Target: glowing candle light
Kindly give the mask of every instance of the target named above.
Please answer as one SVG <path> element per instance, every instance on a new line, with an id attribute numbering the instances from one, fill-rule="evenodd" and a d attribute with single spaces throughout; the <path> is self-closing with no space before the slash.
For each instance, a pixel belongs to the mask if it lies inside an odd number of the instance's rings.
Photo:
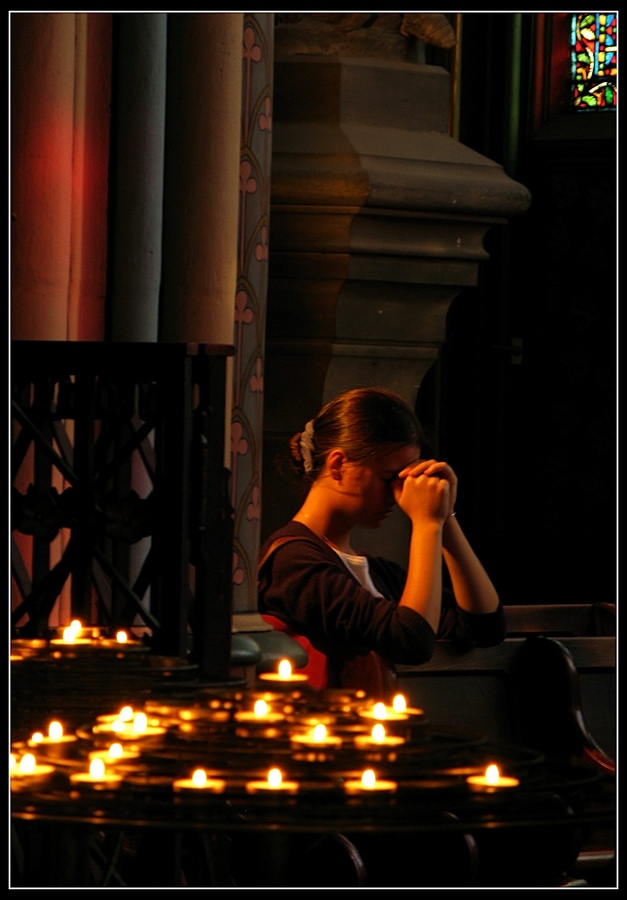
<path id="1" fill-rule="evenodd" d="M 350 794 L 367 794 L 377 792 L 385 792 L 392 793 L 396 791 L 397 785 L 394 781 L 377 779 L 376 774 L 373 769 L 367 769 L 362 774 L 361 778 L 357 780 L 347 780 L 344 784 L 345 791 Z"/>
<path id="2" fill-rule="evenodd" d="M 385 747 L 396 747 L 406 742 L 404 737 L 396 735 L 391 735 L 387 733 L 385 727 L 381 722 L 377 722 L 373 727 L 371 733 L 366 735 L 356 735 L 354 739 L 355 745 L 362 748 Z"/>
<path id="3" fill-rule="evenodd" d="M 279 768 L 274 767 L 269 770 L 266 781 L 253 781 L 246 783 L 246 790 L 250 793 L 269 792 L 295 794 L 298 790 L 298 784 L 294 781 L 285 781 Z"/>
<path id="4" fill-rule="evenodd" d="M 293 744 L 300 746 L 305 746 L 315 748 L 319 748 L 340 747 L 342 743 L 341 737 L 329 734 L 325 723 L 318 723 L 305 732 L 293 734 L 290 739 Z"/>
<path id="5" fill-rule="evenodd" d="M 371 708 L 366 708 L 359 710 L 359 716 L 363 718 L 372 719 L 379 721 L 405 721 L 410 717 L 406 711 L 398 711 L 392 706 L 388 706 L 384 703 L 379 701 L 374 704 Z"/>
<path id="6" fill-rule="evenodd" d="M 54 720 L 49 724 L 47 737 L 40 732 L 34 732 L 28 742 L 28 747 L 39 747 L 43 753 L 59 758 L 65 756 L 78 745 L 78 738 L 74 735 L 64 733 L 63 726 L 59 721 Z"/>
<path id="7" fill-rule="evenodd" d="M 122 779 L 121 775 L 108 772 L 103 759 L 99 757 L 91 758 L 88 772 L 75 773 L 70 775 L 70 779 L 73 784 L 99 789 L 111 788 L 118 787 Z"/>
<path id="8" fill-rule="evenodd" d="M 511 788 L 519 785 L 519 779 L 512 777 L 502 776 L 497 765 L 491 764 L 487 766 L 484 775 L 469 776 L 466 780 L 471 789 L 490 793 L 498 790 Z"/>
<path id="9" fill-rule="evenodd" d="M 122 630 L 121 630 L 116 633 L 116 639 L 118 643 L 127 643 L 128 639 L 128 636 L 126 632 Z"/>
<path id="10" fill-rule="evenodd" d="M 83 629 L 82 623 L 78 620 L 72 620 L 69 626 L 64 628 L 62 634 L 62 638 L 53 639 L 50 643 L 54 645 L 89 645 L 92 641 L 88 638 L 82 638 L 81 636 Z"/>
<path id="11" fill-rule="evenodd" d="M 27 753 L 21 759 L 19 765 L 19 770 L 20 774 L 32 774 L 36 767 L 36 759 L 33 754 Z"/>
<path id="12" fill-rule="evenodd" d="M 288 659 L 281 659 L 278 665 L 277 671 L 272 673 L 264 673 L 259 676 L 260 681 L 270 682 L 276 685 L 291 686 L 305 684 L 308 680 L 308 676 L 302 673 L 293 673 L 292 666 Z"/>
<path id="13" fill-rule="evenodd" d="M 90 760 L 96 758 L 100 758 L 107 764 L 123 763 L 129 760 L 138 758 L 140 755 L 140 751 L 131 745 L 124 748 L 120 742 L 113 742 L 107 749 L 94 751 L 90 752 L 89 756 Z"/>
<path id="14" fill-rule="evenodd" d="M 397 712 L 405 712 L 407 704 L 404 695 L 400 694 L 396 694 L 393 699 L 392 704 L 393 709 Z"/>
<path id="15" fill-rule="evenodd" d="M 33 784 L 50 775 L 55 771 L 52 765 L 38 763 L 34 754 L 28 752 L 21 756 L 19 760 L 12 754 L 10 771 L 11 780 L 12 784 L 23 786 L 33 783 Z"/>
<path id="16" fill-rule="evenodd" d="M 63 735 L 63 727 L 61 723 L 57 721 L 52 721 L 49 726 L 49 738 L 52 740 L 59 740 Z"/>
<path id="17" fill-rule="evenodd" d="M 128 740 L 148 738 L 162 735 L 166 732 L 166 728 L 160 724 L 158 719 L 153 719 L 149 721 L 147 715 L 143 712 L 134 712 L 131 707 L 123 707 L 119 714 L 114 716 L 98 716 L 97 723 L 93 728 L 94 734 L 113 733 L 120 739 Z"/>
<path id="18" fill-rule="evenodd" d="M 255 702 L 252 710 L 241 710 L 235 713 L 235 717 L 238 722 L 251 722 L 261 724 L 268 724 L 277 723 L 283 721 L 285 717 L 283 713 L 273 710 L 265 699 L 259 697 Z"/>
<path id="19" fill-rule="evenodd" d="M 176 779 L 173 783 L 173 788 L 175 792 L 188 790 L 221 793 L 225 790 L 226 780 L 208 777 L 206 770 L 199 768 L 194 770 L 190 778 Z"/>

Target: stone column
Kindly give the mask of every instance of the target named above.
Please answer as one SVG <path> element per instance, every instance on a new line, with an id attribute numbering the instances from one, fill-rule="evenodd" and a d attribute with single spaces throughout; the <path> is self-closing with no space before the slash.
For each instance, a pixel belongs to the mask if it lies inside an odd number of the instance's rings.
<path id="1" fill-rule="evenodd" d="M 129 13 L 118 16 L 118 54 L 113 179 L 114 222 L 111 253 L 111 340 L 116 341 L 157 341 L 162 239 L 166 80 L 167 18 L 166 13 Z"/>
<path id="2" fill-rule="evenodd" d="M 62 340 L 67 339 L 72 213 L 72 189 L 75 50 L 75 15 L 67 13 L 13 13 L 11 17 L 11 205 L 12 227 L 11 295 L 12 335 L 13 339 Z"/>
<path id="3" fill-rule="evenodd" d="M 382 385 L 396 390 L 414 405 L 422 379 L 436 360 L 445 336 L 445 320 L 450 303 L 464 288 L 476 284 L 480 262 L 488 258 L 482 242 L 489 228 L 525 211 L 531 201 L 527 189 L 506 176 L 500 166 L 457 142 L 449 134 L 449 72 L 438 66 L 411 61 L 408 52 L 398 53 L 400 36 L 375 33 L 370 44 L 358 22 L 353 35 L 345 33 L 332 45 L 321 40 L 319 32 L 308 50 L 302 41 L 276 45 L 269 299 L 266 335 L 266 390 L 263 537 L 290 518 L 302 500 L 275 471 L 275 455 L 285 452 L 288 438 L 337 392 L 360 385 Z M 359 536 L 360 545 L 404 562 L 406 530 L 402 517 L 391 517 L 381 530 Z"/>
<path id="4" fill-rule="evenodd" d="M 162 284 L 161 289 L 159 335 L 160 341 L 181 341 L 232 345 L 233 341 L 233 305 L 237 283 L 238 205 L 240 143 L 242 13 L 169 13 L 168 18 L 168 51 Z"/>

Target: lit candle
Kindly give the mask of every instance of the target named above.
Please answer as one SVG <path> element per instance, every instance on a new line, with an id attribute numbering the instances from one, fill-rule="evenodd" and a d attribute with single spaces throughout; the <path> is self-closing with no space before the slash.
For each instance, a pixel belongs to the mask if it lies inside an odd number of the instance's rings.
<path id="1" fill-rule="evenodd" d="M 284 781 L 280 769 L 276 768 L 271 768 L 268 773 L 266 780 L 251 781 L 246 784 L 246 789 L 248 793 L 257 793 L 261 792 L 282 793 L 295 794 L 298 790 L 298 786 L 297 782 L 291 781 Z"/>
<path id="2" fill-rule="evenodd" d="M 400 712 L 382 702 L 376 702 L 371 708 L 359 710 L 359 716 L 363 718 L 374 719 L 380 721 L 406 721 L 409 717 L 406 712 Z"/>
<path id="3" fill-rule="evenodd" d="M 420 716 L 424 715 L 424 711 L 422 709 L 418 708 L 407 707 L 406 699 L 403 694 L 398 694 L 393 697 L 392 706 L 393 711 L 397 713 L 403 713 L 412 716 Z"/>
<path id="4" fill-rule="evenodd" d="M 512 777 L 502 776 L 497 765 L 491 764 L 486 767 L 484 775 L 478 775 L 470 776 L 466 779 L 471 789 L 490 793 L 501 789 L 505 789 L 515 787 L 519 785 L 519 779 Z"/>
<path id="5" fill-rule="evenodd" d="M 369 794 L 375 792 L 395 792 L 397 787 L 396 782 L 378 779 L 373 769 L 368 769 L 363 772 L 361 779 L 357 780 L 347 780 L 344 784 L 345 791 L 350 794 Z"/>
<path id="6" fill-rule="evenodd" d="M 83 627 L 79 620 L 73 620 L 68 627 L 64 628 L 62 634 L 62 638 L 53 639 L 50 643 L 54 645 L 87 645 L 91 644 L 91 639 L 81 637 Z"/>
<path id="7" fill-rule="evenodd" d="M 127 652 L 132 650 L 143 649 L 142 643 L 135 639 L 131 638 L 126 630 L 118 630 L 113 637 L 107 637 L 99 636 L 98 646 L 108 650 L 110 649 Z"/>
<path id="8" fill-rule="evenodd" d="M 119 763 L 123 763 L 129 760 L 138 758 L 140 755 L 139 749 L 128 745 L 125 748 L 120 742 L 114 742 L 108 748 L 103 750 L 92 751 L 88 754 L 90 760 L 98 758 L 108 765 Z"/>
<path id="9" fill-rule="evenodd" d="M 173 782 L 173 789 L 176 791 L 183 791 L 187 790 L 220 793 L 224 791 L 226 783 L 223 779 L 209 778 L 205 770 L 201 768 L 197 768 L 192 774 L 191 778 L 178 779 Z"/>
<path id="10" fill-rule="evenodd" d="M 48 735 L 44 736 L 41 732 L 34 732 L 28 742 L 28 747 L 40 747 L 44 753 L 52 756 L 59 757 L 65 756 L 73 749 L 77 746 L 78 738 L 74 735 L 64 734 L 62 723 L 53 720 L 49 725 L 48 730 Z"/>
<path id="11" fill-rule="evenodd" d="M 370 734 L 355 736 L 354 742 L 357 747 L 367 748 L 378 747 L 395 747 L 405 743 L 405 739 L 397 735 L 390 735 L 386 733 L 385 726 L 379 722 L 374 725 Z"/>
<path id="12" fill-rule="evenodd" d="M 238 722 L 250 722 L 263 724 L 276 723 L 283 721 L 285 717 L 281 712 L 274 711 L 263 698 L 259 698 L 255 702 L 252 710 L 241 710 L 235 713 L 235 717 Z"/>
<path id="13" fill-rule="evenodd" d="M 97 722 L 104 723 L 111 723 L 117 720 L 124 722 L 128 722 L 133 721 L 134 713 L 133 707 L 129 705 L 124 705 L 117 713 L 98 715 L 97 718 Z"/>
<path id="14" fill-rule="evenodd" d="M 95 758 L 90 761 L 89 772 L 74 773 L 70 775 L 70 779 L 73 784 L 79 785 L 83 785 L 97 789 L 117 787 L 122 780 L 122 775 L 107 772 L 104 761 L 100 758 Z"/>
<path id="15" fill-rule="evenodd" d="M 308 680 L 308 676 L 302 673 L 294 673 L 289 659 L 283 659 L 279 662 L 277 672 L 269 673 L 264 673 L 259 676 L 260 681 L 269 682 L 275 684 L 292 686 L 296 684 L 305 684 Z"/>
<path id="16" fill-rule="evenodd" d="M 158 718 L 149 720 L 144 712 L 138 712 L 133 714 L 131 719 L 116 718 L 111 721 L 99 721 L 93 728 L 94 734 L 110 733 L 115 734 L 120 740 L 130 740 L 150 738 L 162 735 L 166 732 L 166 728 L 159 724 Z"/>
<path id="17" fill-rule="evenodd" d="M 316 748 L 325 747 L 340 747 L 342 743 L 342 739 L 338 736 L 328 734 L 325 723 L 318 723 L 306 732 L 292 734 L 290 740 L 296 745 Z"/>
<path id="18" fill-rule="evenodd" d="M 38 764 L 33 753 L 26 753 L 18 760 L 14 754 L 11 754 L 10 774 L 12 786 L 15 784 L 22 786 L 35 783 L 50 776 L 55 770 L 54 766 L 46 764 Z"/>

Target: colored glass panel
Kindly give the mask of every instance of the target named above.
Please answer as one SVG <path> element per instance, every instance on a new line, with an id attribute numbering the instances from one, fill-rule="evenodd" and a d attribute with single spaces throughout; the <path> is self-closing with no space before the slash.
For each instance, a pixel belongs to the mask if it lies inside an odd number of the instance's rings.
<path id="1" fill-rule="evenodd" d="M 572 68 L 572 102 L 574 110 L 615 110 L 617 103 L 616 89 L 617 73 L 617 13 L 586 13 L 572 16 L 571 54 Z"/>

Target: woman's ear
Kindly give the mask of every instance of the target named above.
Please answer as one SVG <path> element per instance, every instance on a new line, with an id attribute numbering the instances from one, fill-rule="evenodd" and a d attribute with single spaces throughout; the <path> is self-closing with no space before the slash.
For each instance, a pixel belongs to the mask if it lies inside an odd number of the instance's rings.
<path id="1" fill-rule="evenodd" d="M 327 457 L 326 464 L 332 479 L 336 481 L 341 481 L 342 477 L 342 470 L 347 458 L 341 449 L 337 448 L 330 451 Z"/>

